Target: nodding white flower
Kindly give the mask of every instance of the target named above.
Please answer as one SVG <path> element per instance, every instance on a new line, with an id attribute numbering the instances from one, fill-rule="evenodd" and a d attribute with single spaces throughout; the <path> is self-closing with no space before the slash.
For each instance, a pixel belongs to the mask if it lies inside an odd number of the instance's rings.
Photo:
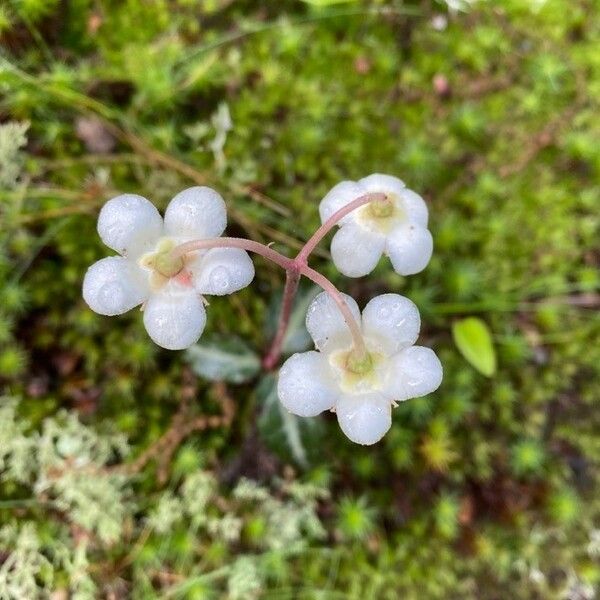
<path id="1" fill-rule="evenodd" d="M 391 409 L 397 402 L 429 394 L 438 388 L 442 379 L 442 366 L 435 353 L 429 348 L 413 345 L 417 339 L 420 327 L 420 317 L 417 307 L 405 297 L 395 294 L 386 294 L 375 297 L 365 306 L 361 317 L 357 304 L 350 296 L 342 295 L 361 327 L 367 351 L 367 356 L 356 356 L 349 329 L 335 304 L 327 294 L 323 293 L 315 298 L 307 313 L 306 326 L 315 343 L 316 350 L 292 355 L 284 364 L 279 372 L 278 393 L 281 402 L 291 412 L 300 416 L 314 416 L 326 410 L 335 411 L 341 428 L 350 440 L 363 445 L 373 444 L 380 440 L 391 426 Z"/>
<path id="2" fill-rule="evenodd" d="M 203 295 L 228 295 L 249 285 L 254 276 L 254 266 L 246 251 L 235 248 L 220 248 L 191 252 L 180 258 L 173 258 L 169 252 L 177 245 L 192 240 L 213 238 L 221 235 L 226 227 L 226 210 L 224 200 L 217 192 L 207 187 L 192 187 L 177 194 L 168 205 L 163 219 L 154 205 L 140 195 L 124 194 L 110 200 L 104 205 L 99 215 L 97 228 L 102 241 L 120 255 L 101 259 L 89 268 L 83 281 L 83 297 L 92 310 L 103 315 L 120 315 L 142 303 L 144 325 L 152 340 L 160 346 L 173 350 L 188 348 L 198 340 L 205 326 L 206 316 Z"/>
<path id="3" fill-rule="evenodd" d="M 375 268 L 382 254 L 389 256 L 395 271 L 402 275 L 414 274 L 423 270 L 431 258 L 433 247 L 432 236 L 427 228 L 428 218 L 428 209 L 422 197 L 408 189 L 400 179 L 388 175 L 374 174 L 357 181 L 344 181 L 334 186 L 322 200 L 319 207 L 320 216 L 323 223 L 336 212 L 354 200 L 368 193 L 385 193 L 386 199 L 382 201 L 375 201 L 358 208 L 339 220 L 340 228 L 333 238 L 331 245 L 332 258 L 339 271 L 348 277 L 360 277 L 368 274 Z"/>

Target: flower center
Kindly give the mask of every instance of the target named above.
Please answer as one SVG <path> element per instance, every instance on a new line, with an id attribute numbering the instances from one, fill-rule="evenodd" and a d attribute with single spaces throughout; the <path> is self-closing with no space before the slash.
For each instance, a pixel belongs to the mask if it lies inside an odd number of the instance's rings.
<path id="1" fill-rule="evenodd" d="M 333 353 L 330 358 L 330 363 L 338 375 L 340 384 L 343 390 L 350 393 L 368 391 L 378 388 L 379 378 L 378 371 L 383 361 L 383 356 L 375 352 L 369 352 L 366 354 L 358 354 L 354 348 L 349 350 L 343 350 Z"/>
<path id="2" fill-rule="evenodd" d="M 151 270 L 158 280 L 173 278 L 183 270 L 185 262 L 184 257 L 173 257 L 170 252 L 175 246 L 174 242 L 168 239 L 164 239 L 159 241 L 155 251 L 147 254 L 143 256 L 140 262 L 141 266 Z"/>
<path id="3" fill-rule="evenodd" d="M 154 267 L 158 272 L 166 277 L 172 277 L 179 273 L 183 268 L 184 263 L 182 257 L 173 258 L 170 253 L 170 251 L 156 253 L 154 261 Z"/>
<path id="4" fill-rule="evenodd" d="M 387 195 L 385 200 L 371 202 L 368 207 L 371 216 L 378 219 L 383 218 L 387 218 L 391 216 L 394 212 L 394 205 L 390 198 Z"/>
<path id="5" fill-rule="evenodd" d="M 386 234 L 400 221 L 403 220 L 404 214 L 395 196 L 387 193 L 385 199 L 372 202 L 361 208 L 357 215 L 358 220 L 366 227 L 371 230 Z"/>
<path id="6" fill-rule="evenodd" d="M 350 372 L 357 375 L 364 375 L 373 369 L 373 359 L 372 355 L 368 353 L 364 354 L 359 354 L 353 349 L 347 356 L 345 367 Z"/>

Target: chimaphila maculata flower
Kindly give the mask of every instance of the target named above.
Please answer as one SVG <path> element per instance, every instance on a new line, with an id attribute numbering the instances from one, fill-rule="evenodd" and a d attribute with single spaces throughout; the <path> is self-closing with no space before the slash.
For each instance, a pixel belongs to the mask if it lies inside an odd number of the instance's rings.
<path id="1" fill-rule="evenodd" d="M 215 191 L 207 187 L 192 187 L 177 194 L 168 205 L 163 219 L 154 205 L 142 196 L 125 194 L 108 201 L 103 207 L 98 218 L 98 232 L 103 242 L 121 255 L 104 258 L 93 264 L 86 273 L 83 285 L 83 297 L 92 310 L 103 315 L 118 315 L 142 304 L 144 325 L 153 342 L 165 348 L 173 350 L 188 348 L 198 340 L 205 326 L 206 316 L 204 295 L 221 295 L 230 294 L 248 285 L 254 277 L 254 266 L 246 251 L 236 248 L 220 248 L 191 252 L 180 258 L 173 258 L 170 252 L 176 245 L 193 240 L 220 237 L 226 226 L 226 208 L 222 197 Z"/>
<path id="2" fill-rule="evenodd" d="M 427 227 L 428 219 L 428 209 L 422 197 L 408 189 L 400 179 L 388 175 L 374 174 L 357 181 L 344 181 L 333 187 L 320 203 L 319 212 L 323 223 L 337 211 L 359 197 L 369 193 L 385 193 L 385 200 L 367 204 L 351 212 L 339 221 L 340 228 L 333 238 L 331 245 L 331 252 L 334 263 L 340 272 L 349 277 L 361 277 L 373 271 L 382 255 L 389 256 L 395 271 L 403 276 L 418 273 L 426 267 L 432 255 L 433 239 Z"/>
<path id="3" fill-rule="evenodd" d="M 345 294 L 344 298 L 361 327 L 367 354 L 357 354 L 348 328 L 336 305 L 327 294 L 322 293 L 314 299 L 307 313 L 306 324 L 317 350 L 292 355 L 283 365 L 279 373 L 278 392 L 281 402 L 290 412 L 303 417 L 314 416 L 326 410 L 335 410 L 342 431 L 354 442 L 366 445 L 374 444 L 382 438 L 391 426 L 391 409 L 397 402 L 425 395 L 437 389 L 442 381 L 442 366 L 435 353 L 429 348 L 413 345 L 419 336 L 420 317 L 417 307 L 405 297 L 395 294 L 386 294 L 375 297 L 366 306 L 361 315 L 355 301 Z"/>

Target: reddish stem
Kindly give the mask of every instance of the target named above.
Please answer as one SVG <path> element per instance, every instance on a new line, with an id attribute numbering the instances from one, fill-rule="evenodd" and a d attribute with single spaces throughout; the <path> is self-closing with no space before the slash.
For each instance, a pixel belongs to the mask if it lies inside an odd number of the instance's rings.
<path id="1" fill-rule="evenodd" d="M 250 240 L 242 238 L 223 237 L 203 240 L 195 240 L 181 244 L 171 250 L 171 258 L 179 258 L 190 252 L 220 247 L 238 248 L 258 254 L 279 265 L 289 273 L 303 275 L 315 282 L 332 298 L 340 310 L 352 334 L 354 347 L 361 354 L 366 351 L 360 328 L 339 290 L 324 276 L 297 260 L 288 258 L 266 245 Z M 292 303 L 294 298 L 289 285 L 286 302 Z M 289 314 L 283 330 L 283 336 L 289 320 Z"/>
<path id="2" fill-rule="evenodd" d="M 296 258 L 298 260 L 305 263 L 312 252 L 318 244 L 341 219 L 361 206 L 376 201 L 385 201 L 387 197 L 385 193 L 369 193 L 359 197 L 337 211 L 322 224 L 309 239 L 300 251 Z"/>
<path id="3" fill-rule="evenodd" d="M 281 352 L 283 343 L 290 319 L 293 307 L 293 303 L 297 290 L 300 278 L 300 272 L 288 270 L 286 273 L 286 281 L 283 294 L 282 305 L 276 333 L 269 350 L 263 360 L 263 365 L 266 370 L 272 370 L 278 362 Z"/>
<path id="4" fill-rule="evenodd" d="M 322 224 L 309 239 L 294 260 L 286 257 L 267 246 L 251 240 L 227 237 L 193 241 L 181 244 L 172 250 L 172 258 L 179 258 L 192 251 L 221 247 L 235 247 L 259 254 L 284 268 L 286 272 L 286 282 L 283 295 L 282 306 L 276 333 L 269 351 L 263 360 L 264 369 L 272 370 L 279 360 L 283 343 L 288 326 L 299 281 L 302 274 L 321 287 L 333 299 L 343 316 L 351 332 L 355 348 L 362 356 L 366 351 L 360 327 L 338 289 L 325 277 L 307 265 L 308 258 L 318 244 L 340 220 L 358 208 L 371 202 L 387 200 L 386 194 L 375 192 L 362 195 L 337 211 Z"/>
<path id="5" fill-rule="evenodd" d="M 325 276 L 304 264 L 300 273 L 321 287 L 335 302 L 351 332 L 354 347 L 357 352 L 356 358 L 363 357 L 367 354 L 367 352 L 363 337 L 361 328 L 351 311 L 348 305 L 339 291 Z"/>
<path id="6" fill-rule="evenodd" d="M 341 219 L 358 208 L 373 201 L 384 201 L 387 196 L 383 193 L 370 193 L 359 197 L 337 211 L 319 227 L 302 248 L 294 260 L 300 265 L 306 265 L 308 258 L 318 244 Z M 276 334 L 271 347 L 263 362 L 266 369 L 270 370 L 274 368 L 280 357 L 283 340 L 288 327 L 295 294 L 297 290 L 298 278 L 294 282 L 290 278 L 290 272 L 288 271 L 281 310 Z"/>
<path id="7" fill-rule="evenodd" d="M 286 257 L 268 246 L 255 241 L 242 238 L 224 237 L 200 240 L 196 240 L 180 244 L 171 250 L 171 256 L 174 258 L 179 258 L 190 252 L 215 248 L 238 248 L 258 254 L 277 264 L 287 271 L 296 269 L 296 265 L 294 260 Z"/>

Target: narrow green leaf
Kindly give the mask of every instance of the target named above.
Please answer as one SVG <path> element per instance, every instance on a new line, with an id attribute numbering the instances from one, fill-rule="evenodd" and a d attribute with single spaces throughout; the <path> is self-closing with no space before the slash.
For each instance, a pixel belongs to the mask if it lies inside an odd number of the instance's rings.
<path id="1" fill-rule="evenodd" d="M 475 368 L 487 377 L 491 377 L 496 372 L 496 355 L 491 334 L 488 327 L 484 321 L 479 318 L 473 317 L 469 317 L 453 323 L 452 332 L 455 344 L 465 359 Z"/>
<path id="2" fill-rule="evenodd" d="M 207 379 L 215 381 L 225 381 L 233 383 L 243 383 L 255 377 L 260 370 L 261 365 L 259 356 L 244 342 L 238 338 L 234 337 L 223 338 L 219 336 L 214 336 L 201 339 L 199 343 L 189 349 L 186 354 L 187 360 L 195 373 Z"/>

